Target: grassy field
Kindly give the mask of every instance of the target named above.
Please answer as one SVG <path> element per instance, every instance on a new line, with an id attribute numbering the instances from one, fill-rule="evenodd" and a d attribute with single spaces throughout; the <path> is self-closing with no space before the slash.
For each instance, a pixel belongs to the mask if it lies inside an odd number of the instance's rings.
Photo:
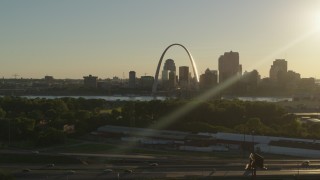
<path id="1" fill-rule="evenodd" d="M 112 109 L 104 109 L 100 110 L 100 113 L 103 114 L 104 113 L 111 114 L 112 110 L 116 110 L 120 112 L 122 111 L 122 108 L 120 107 Z"/>

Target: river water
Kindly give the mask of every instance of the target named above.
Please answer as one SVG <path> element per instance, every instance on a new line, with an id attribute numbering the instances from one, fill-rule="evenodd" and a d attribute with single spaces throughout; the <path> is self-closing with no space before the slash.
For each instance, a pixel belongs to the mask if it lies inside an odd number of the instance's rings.
<path id="1" fill-rule="evenodd" d="M 142 101 L 161 100 L 165 100 L 168 98 L 164 96 L 155 96 L 157 97 L 151 96 L 127 96 L 115 95 L 113 96 L 20 96 L 23 97 L 31 99 L 40 98 L 48 99 L 63 98 L 67 97 L 74 98 L 94 99 L 103 99 L 107 101 Z M 227 99 L 229 100 L 236 99 L 244 101 L 258 101 L 271 102 L 288 101 L 292 101 L 292 98 L 288 97 L 223 97 L 220 99 Z"/>
<path id="2" fill-rule="evenodd" d="M 259 101 L 272 102 L 289 101 L 293 101 L 293 98 L 287 97 L 222 97 L 222 99 L 227 99 L 231 100 L 232 99 L 236 99 L 244 101 Z"/>
<path id="3" fill-rule="evenodd" d="M 143 101 L 160 100 L 164 100 L 167 98 L 163 96 L 152 97 L 154 96 L 119 96 L 115 95 L 113 96 L 21 96 L 29 99 L 42 98 L 47 99 L 64 98 L 68 97 L 69 98 L 76 98 L 93 99 L 103 99 L 107 101 Z"/>

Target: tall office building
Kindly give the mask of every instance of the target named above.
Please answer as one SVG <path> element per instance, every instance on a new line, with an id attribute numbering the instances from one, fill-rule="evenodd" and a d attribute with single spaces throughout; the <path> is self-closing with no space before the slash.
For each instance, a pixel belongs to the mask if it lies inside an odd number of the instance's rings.
<path id="1" fill-rule="evenodd" d="M 254 89 L 252 88 L 256 89 L 261 79 L 261 77 L 258 71 L 256 70 L 254 70 L 250 72 L 244 72 L 243 77 L 241 80 L 241 82 L 245 84 L 247 86 L 247 90 L 248 88 L 250 89 Z"/>
<path id="2" fill-rule="evenodd" d="M 86 87 L 93 88 L 97 88 L 97 78 L 99 77 L 90 75 L 89 76 L 85 76 L 83 77 L 84 79 L 84 86 Z"/>
<path id="3" fill-rule="evenodd" d="M 242 73 L 242 66 L 243 65 L 239 64 L 239 53 L 230 51 L 231 52 L 225 52 L 224 55 L 222 55 L 220 56 L 218 61 L 219 69 L 219 83 L 221 83 L 230 78 L 237 75 L 241 75 Z"/>
<path id="4" fill-rule="evenodd" d="M 147 89 L 151 89 L 153 85 L 154 81 L 154 77 L 152 76 L 141 76 L 140 80 L 140 84 L 142 88 Z"/>
<path id="5" fill-rule="evenodd" d="M 166 81 L 170 79 L 167 78 L 169 78 L 168 73 L 169 75 L 169 71 L 167 70 L 162 70 L 162 79 L 161 77 L 162 81 Z"/>
<path id="6" fill-rule="evenodd" d="M 130 71 L 129 74 L 129 88 L 135 88 L 136 84 L 136 72 L 134 71 Z"/>
<path id="7" fill-rule="evenodd" d="M 287 61 L 284 59 L 275 59 L 277 60 L 273 61 L 273 65 L 271 65 L 269 76 L 271 80 L 276 81 L 283 76 L 285 76 L 287 72 Z"/>
<path id="8" fill-rule="evenodd" d="M 180 66 L 179 69 L 179 84 L 181 88 L 188 88 L 189 84 L 189 67 L 187 66 Z"/>
<path id="9" fill-rule="evenodd" d="M 299 85 L 300 79 L 301 81 L 301 76 L 300 74 L 295 72 L 291 70 L 290 69 L 287 73 L 287 79 L 286 77 L 287 83 L 287 88 L 293 90 L 293 89 L 297 89 Z"/>
<path id="10" fill-rule="evenodd" d="M 53 76 L 45 76 L 44 79 L 47 84 L 50 84 L 54 82 L 54 80 Z"/>
<path id="11" fill-rule="evenodd" d="M 176 72 L 176 67 L 174 62 L 175 61 L 171 59 L 167 59 L 164 64 L 164 65 L 162 73 L 162 80 L 164 81 L 169 80 L 169 73 L 172 72 Z"/>
<path id="12" fill-rule="evenodd" d="M 169 79 L 168 88 L 171 89 L 175 89 L 177 85 L 176 73 L 173 71 L 172 70 L 169 74 Z"/>
<path id="13" fill-rule="evenodd" d="M 200 76 L 200 88 L 202 89 L 206 89 L 211 88 L 217 85 L 218 79 L 218 72 L 215 70 L 206 69 L 205 73 L 201 75 Z"/>

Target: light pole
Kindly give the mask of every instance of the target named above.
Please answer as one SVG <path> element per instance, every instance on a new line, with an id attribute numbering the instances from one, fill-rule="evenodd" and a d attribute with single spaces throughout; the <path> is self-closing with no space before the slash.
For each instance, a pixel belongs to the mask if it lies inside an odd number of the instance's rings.
<path id="1" fill-rule="evenodd" d="M 252 134 L 252 153 L 255 153 L 254 142 L 254 133 L 255 133 L 253 129 Z"/>
<path id="2" fill-rule="evenodd" d="M 252 164 L 251 169 L 252 167 L 252 179 L 255 180 L 256 178 L 256 167 L 257 169 L 255 158 L 256 154 L 255 156 L 254 140 L 254 130 L 252 130 L 252 153 L 253 157 Z"/>
<path id="3" fill-rule="evenodd" d="M 242 146 L 243 150 L 243 157 L 245 157 L 246 141 L 245 138 L 245 130 L 246 130 L 244 125 L 243 130 L 243 148 Z"/>
<path id="4" fill-rule="evenodd" d="M 9 139 L 8 145 L 10 148 L 11 138 L 11 120 L 9 117 L 9 135 L 8 139 Z"/>

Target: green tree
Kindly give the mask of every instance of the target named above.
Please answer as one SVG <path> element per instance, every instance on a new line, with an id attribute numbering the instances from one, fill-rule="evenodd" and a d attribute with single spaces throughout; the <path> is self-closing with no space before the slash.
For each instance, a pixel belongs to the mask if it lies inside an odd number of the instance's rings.
<path id="1" fill-rule="evenodd" d="M 47 110 L 45 113 L 45 117 L 50 120 L 54 120 L 58 118 L 59 116 L 59 114 L 55 111 L 57 110 L 51 109 Z"/>
<path id="2" fill-rule="evenodd" d="M 0 170 L 0 180 L 14 180 L 14 177 L 12 176 L 13 175 L 8 172 L 1 169 Z"/>
<path id="3" fill-rule="evenodd" d="M 282 126 L 283 127 L 282 129 L 286 136 L 297 137 L 303 137 L 307 134 L 304 133 L 307 131 L 302 125 L 301 122 L 297 120 L 294 120 Z"/>
<path id="4" fill-rule="evenodd" d="M 1 108 L 0 109 L 0 118 L 4 118 L 6 116 L 6 112 Z"/>
<path id="5" fill-rule="evenodd" d="M 312 123 L 311 123 L 307 125 L 307 127 L 309 135 L 310 136 L 313 138 L 320 138 L 320 124 Z"/>
<path id="6" fill-rule="evenodd" d="M 29 113 L 28 114 L 28 118 L 35 119 L 37 121 L 39 121 L 43 119 L 44 117 L 43 113 L 41 112 L 43 111 L 41 111 L 37 109 L 38 110 L 34 110 Z"/>
<path id="7" fill-rule="evenodd" d="M 0 140 L 4 141 L 8 141 L 9 140 L 9 136 L 10 120 L 7 118 L 0 118 Z"/>
<path id="8" fill-rule="evenodd" d="M 55 129 L 56 128 L 49 128 L 40 132 L 38 137 L 37 138 L 37 145 L 42 146 L 47 146 L 59 144 L 63 144 L 65 142 L 66 136 L 63 131 Z"/>
<path id="9" fill-rule="evenodd" d="M 86 110 L 79 110 L 79 111 L 75 113 L 75 118 L 78 120 L 85 120 L 89 119 L 92 115 L 92 113 L 90 111 Z"/>

